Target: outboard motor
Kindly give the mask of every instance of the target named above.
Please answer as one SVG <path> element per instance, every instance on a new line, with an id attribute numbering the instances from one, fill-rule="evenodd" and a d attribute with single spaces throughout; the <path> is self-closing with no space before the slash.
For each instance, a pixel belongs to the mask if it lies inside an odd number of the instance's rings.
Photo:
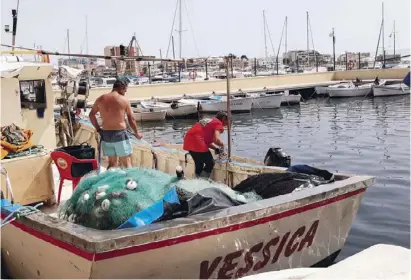
<path id="1" fill-rule="evenodd" d="M 265 157 L 264 162 L 265 166 L 270 166 L 287 167 L 287 168 L 291 166 L 291 157 L 284 152 L 281 148 L 270 148 L 267 153 Z"/>

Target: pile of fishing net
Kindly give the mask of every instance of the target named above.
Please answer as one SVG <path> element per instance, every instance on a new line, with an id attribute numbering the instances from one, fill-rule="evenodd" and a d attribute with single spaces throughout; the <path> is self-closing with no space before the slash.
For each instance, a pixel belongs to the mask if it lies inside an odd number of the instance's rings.
<path id="1" fill-rule="evenodd" d="M 232 205 L 238 205 L 262 199 L 254 192 L 239 193 L 225 185 L 208 180 L 196 179 L 188 179 L 180 180 L 177 176 L 173 176 L 157 170 L 138 168 L 128 169 L 111 169 L 99 174 L 92 172 L 83 177 L 70 198 L 59 210 L 60 218 L 86 227 L 104 230 L 116 229 L 122 226 L 135 214 L 148 209 L 160 201 L 171 191 L 175 191 L 180 209 L 184 206 L 189 208 L 197 207 L 199 203 L 199 194 L 203 193 L 201 197 L 209 197 L 213 201 L 217 200 L 223 204 L 222 208 Z M 185 215 L 199 212 L 194 209 L 185 209 Z M 217 208 L 203 207 L 204 212 Z"/>

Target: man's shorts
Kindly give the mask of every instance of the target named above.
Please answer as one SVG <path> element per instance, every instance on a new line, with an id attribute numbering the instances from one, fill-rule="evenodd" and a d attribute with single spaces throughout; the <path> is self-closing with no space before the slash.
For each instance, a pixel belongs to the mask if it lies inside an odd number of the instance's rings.
<path id="1" fill-rule="evenodd" d="M 133 146 L 130 138 L 126 130 L 101 130 L 101 141 L 102 149 L 104 156 L 126 157 L 132 154 L 133 150 Z"/>

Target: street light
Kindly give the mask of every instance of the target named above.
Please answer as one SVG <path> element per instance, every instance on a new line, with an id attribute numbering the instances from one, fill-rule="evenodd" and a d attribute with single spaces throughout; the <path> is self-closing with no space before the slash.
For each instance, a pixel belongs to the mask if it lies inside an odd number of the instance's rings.
<path id="1" fill-rule="evenodd" d="M 5 32 L 8 33 L 12 33 L 12 50 L 14 50 L 15 42 L 16 33 L 17 27 L 17 11 L 16 9 L 12 9 L 13 26 L 12 31 L 10 31 L 10 27 L 9 25 L 5 25 L 4 28 Z"/>

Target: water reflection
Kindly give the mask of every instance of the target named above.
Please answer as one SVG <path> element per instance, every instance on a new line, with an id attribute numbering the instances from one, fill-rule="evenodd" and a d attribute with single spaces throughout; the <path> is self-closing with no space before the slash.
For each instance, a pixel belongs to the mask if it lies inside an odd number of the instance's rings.
<path id="1" fill-rule="evenodd" d="M 248 114 L 233 115 L 233 154 L 262 160 L 269 147 L 282 147 L 292 158 L 292 164 L 308 164 L 335 171 L 376 176 L 376 183 L 367 191 L 341 257 L 345 257 L 377 243 L 387 243 L 409 247 L 410 205 L 410 96 L 398 96 L 398 97 L 329 99 L 325 98 L 304 102 L 299 106 L 286 106 L 279 109 L 254 111 Z M 175 120 L 152 124 L 142 124 L 145 140 L 167 141 L 182 144 L 184 132 L 194 124 L 197 120 Z M 222 135 L 226 138 L 226 133 Z"/>

